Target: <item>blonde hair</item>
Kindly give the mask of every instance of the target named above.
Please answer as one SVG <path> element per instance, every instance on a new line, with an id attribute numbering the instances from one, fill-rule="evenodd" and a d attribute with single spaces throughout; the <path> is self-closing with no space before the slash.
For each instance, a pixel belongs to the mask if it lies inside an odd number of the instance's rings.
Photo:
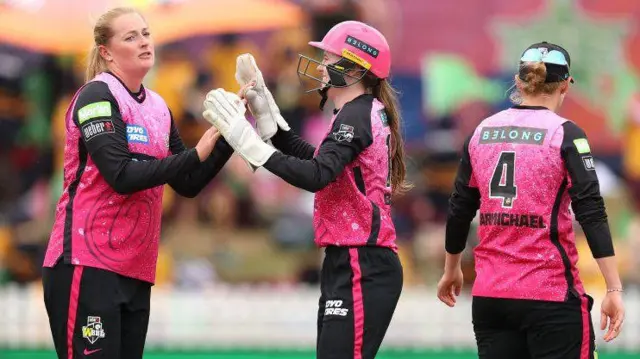
<path id="1" fill-rule="evenodd" d="M 367 73 L 363 79 L 363 84 L 366 88 L 371 89 L 373 96 L 379 100 L 384 105 L 391 134 L 389 146 L 391 159 L 391 171 L 390 178 L 393 194 L 404 194 L 414 186 L 406 181 L 406 171 L 404 141 L 400 131 L 402 120 L 398 98 L 398 91 L 393 88 L 389 81 L 375 77 L 372 73 Z"/>
<path id="2" fill-rule="evenodd" d="M 541 62 L 525 62 L 520 65 L 520 74 L 525 74 L 523 79 L 518 75 L 516 76 L 513 90 L 510 95 L 510 99 L 513 103 L 518 104 L 522 103 L 522 97 L 527 96 L 550 95 L 557 91 L 563 82 L 557 82 L 545 83 L 547 75 L 547 69 L 545 63 Z"/>
<path id="3" fill-rule="evenodd" d="M 105 59 L 100 54 L 99 46 L 107 44 L 114 34 L 111 28 L 112 21 L 124 14 L 136 13 L 142 16 L 136 9 L 128 7 L 117 7 L 108 11 L 100 16 L 95 24 L 93 33 L 94 39 L 94 44 L 89 54 L 85 76 L 86 83 L 99 74 L 107 70 L 107 64 Z"/>

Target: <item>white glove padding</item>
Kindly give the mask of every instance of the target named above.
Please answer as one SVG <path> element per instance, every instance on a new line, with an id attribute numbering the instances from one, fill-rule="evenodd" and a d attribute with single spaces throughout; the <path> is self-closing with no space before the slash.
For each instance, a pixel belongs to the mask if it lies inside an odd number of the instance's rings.
<path id="1" fill-rule="evenodd" d="M 234 93 L 227 92 L 223 89 L 217 89 L 209 92 L 204 102 L 205 111 L 202 116 L 216 128 L 231 146 L 246 162 L 255 167 L 260 167 L 267 161 L 276 150 L 271 146 L 263 142 L 259 136 L 245 117 L 246 109 L 241 99 Z"/>
<path id="2" fill-rule="evenodd" d="M 245 95 L 249 108 L 256 120 L 256 125 L 258 132 L 265 142 L 275 135 L 279 127 L 285 131 L 289 131 L 290 127 L 286 121 L 281 115 L 278 107 L 272 95 L 266 86 L 261 72 L 257 66 L 253 56 L 247 53 L 237 56 L 236 72 L 235 77 L 239 85 L 242 87 L 255 80 L 255 85 L 246 90 Z"/>

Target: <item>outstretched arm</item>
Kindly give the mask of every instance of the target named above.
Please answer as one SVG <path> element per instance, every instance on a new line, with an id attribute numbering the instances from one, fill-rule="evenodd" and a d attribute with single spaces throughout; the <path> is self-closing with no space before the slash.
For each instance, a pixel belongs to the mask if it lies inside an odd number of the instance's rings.
<path id="1" fill-rule="evenodd" d="M 176 192 L 182 196 L 192 198 L 196 196 L 220 171 L 230 158 L 234 151 L 224 138 L 219 138 L 212 152 L 206 160 L 201 163 L 198 167 L 190 171 L 185 172 L 168 183 Z M 171 153 L 175 155 L 188 151 L 181 138 L 177 128 L 172 118 L 170 140 L 170 147 Z"/>
<path id="2" fill-rule="evenodd" d="M 293 156 L 300 159 L 309 160 L 313 158 L 316 148 L 294 133 L 293 130 L 286 131 L 279 129 L 275 135 L 271 139 L 274 146 L 284 154 Z"/>
<path id="3" fill-rule="evenodd" d="M 188 150 L 162 159 L 158 159 L 144 154 L 130 152 L 127 140 L 126 125 L 123 120 L 117 102 L 104 82 L 93 82 L 84 87 L 74 106 L 73 121 L 80 130 L 82 139 L 80 154 L 88 154 L 107 183 L 117 192 L 121 194 L 128 194 L 162 185 L 172 181 L 182 173 L 196 169 L 201 162 L 195 149 Z"/>
<path id="4" fill-rule="evenodd" d="M 318 155 L 314 157 L 310 148 L 306 148 L 307 156 L 303 159 L 277 152 L 272 155 L 264 165 L 266 169 L 280 177 L 290 184 L 297 187 L 311 192 L 315 192 L 325 187 L 339 176 L 347 165 L 357 158 L 360 153 L 373 143 L 373 138 L 371 126 L 370 107 L 364 107 L 359 103 L 350 103 L 343 108 L 334 121 L 332 128 L 328 135 L 323 141 L 318 151 Z"/>
<path id="5" fill-rule="evenodd" d="M 235 78 L 245 92 L 241 94 L 247 101 L 248 107 L 256 120 L 257 131 L 261 138 L 265 141 L 271 140 L 274 147 L 286 154 L 302 159 L 311 159 L 315 151 L 315 148 L 302 139 L 292 131 L 286 121 L 282 116 L 273 96 L 267 87 L 262 74 L 255 61 L 254 57 L 250 54 L 242 54 L 237 57 L 236 70 Z"/>

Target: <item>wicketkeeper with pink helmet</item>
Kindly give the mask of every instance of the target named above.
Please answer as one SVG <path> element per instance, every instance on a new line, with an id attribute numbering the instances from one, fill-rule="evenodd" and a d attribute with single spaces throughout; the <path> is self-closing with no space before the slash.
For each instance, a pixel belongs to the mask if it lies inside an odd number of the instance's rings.
<path id="1" fill-rule="evenodd" d="M 353 359 L 374 358 L 383 340 L 401 293 L 403 282 L 402 268 L 397 252 L 396 235 L 391 212 L 392 195 L 406 192 L 410 187 L 405 181 L 405 171 L 403 141 L 399 131 L 401 119 L 395 91 L 388 82 L 391 63 L 390 48 L 385 38 L 378 30 L 361 22 L 347 21 L 334 26 L 320 42 L 310 42 L 311 46 L 323 50 L 322 61 L 299 55 L 298 76 L 318 82 L 314 89 L 322 95 L 321 108 L 328 99 L 334 104 L 333 116 L 323 141 L 316 148 L 294 134 L 281 114 L 252 56 L 247 53 L 238 57 L 236 76 L 251 112 L 256 119 L 257 132 L 245 118 L 245 105 L 238 96 L 220 89 L 210 91 L 204 103 L 204 117 L 216 127 L 236 151 L 252 168 L 263 167 L 295 186 L 315 193 L 314 214 L 315 243 L 326 250 L 322 269 L 318 319 L 317 358 Z M 317 76 L 311 73 L 315 68 Z"/>

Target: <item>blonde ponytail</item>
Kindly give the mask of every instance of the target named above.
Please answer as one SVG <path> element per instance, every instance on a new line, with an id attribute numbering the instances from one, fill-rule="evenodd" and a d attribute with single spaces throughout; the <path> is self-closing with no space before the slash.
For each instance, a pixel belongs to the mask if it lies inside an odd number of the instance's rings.
<path id="1" fill-rule="evenodd" d="M 524 74 L 524 79 L 520 79 L 520 75 L 516 75 L 514 89 L 509 96 L 512 103 L 517 104 L 521 104 L 523 100 L 523 96 L 536 96 L 544 94 L 549 95 L 555 92 L 560 86 L 562 82 L 553 82 L 549 83 L 545 82 L 547 75 L 547 68 L 544 62 L 525 62 L 520 65 L 519 74 Z"/>
<path id="2" fill-rule="evenodd" d="M 99 47 L 96 45 L 94 45 L 89 54 L 87 62 L 87 66 L 85 76 L 85 81 L 88 82 L 94 78 L 94 77 L 103 72 L 107 70 L 106 61 L 102 57 L 99 52 Z"/>

